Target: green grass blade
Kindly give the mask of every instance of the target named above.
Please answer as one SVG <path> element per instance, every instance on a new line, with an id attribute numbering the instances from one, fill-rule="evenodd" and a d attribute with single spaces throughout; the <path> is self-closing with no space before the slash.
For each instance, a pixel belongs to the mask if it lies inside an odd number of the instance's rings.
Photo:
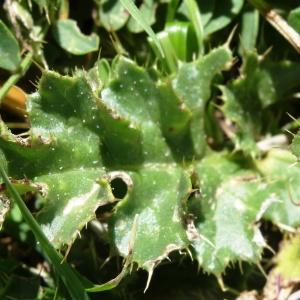
<path id="1" fill-rule="evenodd" d="M 12 185 L 2 165 L 0 165 L 0 173 L 7 188 L 11 195 L 11 196 L 19 208 L 26 222 L 30 227 L 41 247 L 47 256 L 49 261 L 53 266 L 57 273 L 61 278 L 68 290 L 73 300 L 88 300 L 89 298 L 81 282 L 74 271 L 72 269 L 64 260 L 63 262 L 63 257 L 55 250 L 30 212 L 17 191 Z"/>
<path id="2" fill-rule="evenodd" d="M 156 36 L 152 29 L 146 21 L 144 20 L 142 15 L 139 10 L 136 6 L 132 0 L 120 0 L 122 4 L 128 11 L 131 15 L 143 28 L 154 42 L 158 48 L 162 56 L 163 57 L 164 57 L 164 53 L 159 41 Z"/>
<path id="3" fill-rule="evenodd" d="M 203 46 L 203 37 L 204 39 L 202 20 L 201 22 L 201 17 L 200 13 L 199 8 L 196 1 L 194 0 L 185 0 L 185 3 L 188 10 L 188 14 L 194 28 L 197 38 L 199 53 L 199 55 L 202 55 L 204 51 Z"/>
<path id="4" fill-rule="evenodd" d="M 174 48 L 170 40 L 168 33 L 165 31 L 158 33 L 157 37 L 159 40 L 165 55 L 162 58 L 157 52 L 157 56 L 161 58 L 161 60 L 165 66 L 167 72 L 171 73 L 175 73 L 177 70 L 177 63 L 178 59 L 174 50 Z M 150 44 L 152 45 L 154 52 L 156 52 L 156 48 L 154 44 L 150 40 Z"/>
<path id="5" fill-rule="evenodd" d="M 171 0 L 168 4 L 167 10 L 166 23 L 174 21 L 175 16 L 176 12 L 179 2 L 179 0 Z"/>

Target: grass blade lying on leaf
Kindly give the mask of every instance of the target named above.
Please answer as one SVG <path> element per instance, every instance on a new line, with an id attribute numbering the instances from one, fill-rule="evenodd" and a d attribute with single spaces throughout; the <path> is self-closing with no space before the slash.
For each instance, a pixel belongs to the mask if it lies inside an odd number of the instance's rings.
<path id="1" fill-rule="evenodd" d="M 75 273 L 67 263 L 63 261 L 62 255 L 58 254 L 46 237 L 41 229 L 39 225 L 33 217 L 18 193 L 12 185 L 2 165 L 0 165 L 0 173 L 11 195 L 14 200 L 19 208 L 26 222 L 30 227 L 41 247 L 46 254 L 50 262 L 54 267 L 57 273 L 61 278 L 68 290 L 72 298 L 73 299 L 80 300 L 89 299 L 88 295 L 87 295 L 81 282 Z"/>

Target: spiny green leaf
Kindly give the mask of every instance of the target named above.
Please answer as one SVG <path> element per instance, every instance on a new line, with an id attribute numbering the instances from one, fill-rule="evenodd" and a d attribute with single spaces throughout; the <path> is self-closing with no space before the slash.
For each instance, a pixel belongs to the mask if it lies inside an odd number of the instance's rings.
<path id="1" fill-rule="evenodd" d="M 246 171 L 236 162 L 220 155 L 215 154 L 204 158 L 201 162 L 197 164 L 194 170 L 200 193 L 190 200 L 190 210 L 196 219 L 196 232 L 192 232 L 192 244 L 195 250 L 195 255 L 202 268 L 207 272 L 219 275 L 223 272 L 230 262 L 241 260 L 252 262 L 258 262 L 265 242 L 259 230 L 254 223 L 260 219 L 259 213 L 268 194 L 265 184 L 257 180 L 256 174 L 252 171 Z"/>
<path id="2" fill-rule="evenodd" d="M 299 86 L 298 76 L 300 76 L 300 63 L 284 61 L 277 63 L 271 63 L 263 60 L 257 54 L 252 52 L 247 55 L 243 64 L 240 77 L 226 85 L 221 87 L 224 103 L 223 110 L 226 117 L 234 123 L 235 127 L 233 140 L 234 140 L 236 149 L 241 149 L 252 155 L 257 154 L 258 150 L 256 146 L 256 142 L 267 126 L 265 124 L 264 119 L 269 106 L 280 101 L 291 92 L 294 87 Z"/>
<path id="3" fill-rule="evenodd" d="M 89 221 L 95 217 L 94 212 L 98 206 L 113 200 L 107 180 L 103 179 L 104 172 L 101 159 L 99 113 L 97 109 L 97 100 L 94 96 L 91 89 L 86 80 L 81 74 L 73 78 L 60 76 L 50 71 L 44 75 L 39 84 L 39 94 L 32 95 L 28 100 L 28 110 L 31 126 L 29 138 L 25 141 L 11 134 L 3 123 L 1 132 L 2 138 L 0 142 L 7 157 L 10 161 L 8 168 L 10 174 L 17 178 L 25 176 L 37 183 L 46 185 L 48 189 L 45 206 L 39 216 L 40 223 L 48 237 L 56 247 L 71 243 L 80 229 Z M 81 207 L 80 214 L 77 207 Z"/>
<path id="4" fill-rule="evenodd" d="M 102 153 L 106 164 L 119 166 L 117 165 L 135 166 L 140 165 L 144 162 L 172 162 L 171 153 L 159 127 L 160 116 L 159 101 L 163 101 L 160 95 L 155 83 L 146 71 L 136 65 L 132 62 L 124 58 L 120 58 L 115 62 L 114 69 L 114 78 L 107 87 L 101 91 L 101 98 L 102 102 L 99 108 L 102 112 L 100 116 L 101 120 L 103 141 L 103 149 Z M 122 155 L 118 155 L 121 151 Z"/>
<path id="5" fill-rule="evenodd" d="M 172 83 L 174 90 L 183 101 L 187 108 L 193 112 L 190 128 L 190 135 L 193 142 L 194 151 L 199 158 L 205 153 L 206 141 L 204 130 L 204 117 L 203 117 L 206 104 L 210 98 L 211 94 L 211 87 L 212 81 L 218 73 L 219 74 L 223 70 L 231 66 L 232 56 L 231 51 L 225 46 L 223 46 L 213 50 L 207 55 L 192 63 L 182 64 L 177 74 Z"/>
<path id="6" fill-rule="evenodd" d="M 92 92 L 90 87 L 85 79 L 81 76 L 72 78 L 70 77 L 63 77 L 53 72 L 48 72 L 42 78 L 39 84 L 40 94 L 34 94 L 28 99 L 27 108 L 31 124 L 30 134 L 29 139 L 23 140 L 13 135 L 6 127 L 2 121 L 1 126 L 1 133 L 2 139 L 0 143 L 4 150 L 7 158 L 12 160 L 16 163 L 11 163 L 8 168 L 10 175 L 19 178 L 21 173 L 21 178 L 25 175 L 29 178 L 50 173 L 62 172 L 73 169 L 102 167 L 101 156 L 99 146 L 100 140 L 99 135 L 100 129 L 98 112 L 97 111 L 97 101 Z"/>
<path id="7" fill-rule="evenodd" d="M 300 175 L 300 168 L 298 164 L 295 164 L 295 159 L 291 153 L 285 150 L 272 150 L 264 160 L 257 162 L 258 167 L 261 172 L 266 178 L 270 195 L 270 199 L 273 203 L 265 214 L 265 218 L 276 224 L 284 229 L 292 230 L 300 225 L 300 206 L 298 205 L 300 197 L 300 189 L 299 185 Z"/>
<path id="8" fill-rule="evenodd" d="M 61 20 L 57 21 L 57 22 L 53 28 L 54 37 L 59 45 L 65 50 L 75 55 L 82 55 L 86 54 L 90 52 L 97 51 L 99 47 L 99 36 L 94 33 L 88 36 L 83 34 L 78 27 L 75 21 L 70 19 L 65 20 Z"/>
<path id="9" fill-rule="evenodd" d="M 0 48 L 0 68 L 2 68 L 11 71 L 15 71 L 20 63 L 21 62 L 20 53 L 20 49 L 17 41 L 11 32 L 4 23 L 0 19 L 0 41 L 1 39 Z"/>
<path id="10" fill-rule="evenodd" d="M 102 169 L 83 169 L 63 172 L 55 174 L 42 176 L 34 178 L 36 182 L 41 182 L 49 187 L 49 191 L 44 209 L 38 214 L 37 219 L 43 230 L 50 242 L 58 248 L 62 245 L 68 243 L 72 243 L 78 235 L 80 229 L 84 227 L 91 219 L 95 218 L 94 213 L 100 205 L 106 204 L 114 199 L 110 192 L 107 180 L 103 177 L 104 173 Z"/>
<path id="11" fill-rule="evenodd" d="M 106 89 L 101 92 L 101 98 L 110 114 L 102 113 L 102 119 L 104 142 L 105 146 L 109 149 L 109 153 L 103 152 L 106 161 L 124 164 L 140 164 L 144 161 L 167 162 L 172 161 L 169 146 L 174 145 L 171 149 L 173 153 L 180 153 L 175 146 L 180 144 L 179 140 L 189 143 L 191 147 L 180 147 L 192 158 L 194 150 L 198 156 L 203 155 L 206 143 L 203 126 L 203 117 L 205 106 L 211 95 L 211 83 L 215 76 L 230 65 L 231 59 L 231 51 L 226 47 L 220 47 L 204 57 L 192 63 L 187 63 L 182 65 L 177 75 L 168 86 L 163 85 L 158 89 L 152 78 L 144 71 L 123 58 L 115 62 L 115 78 Z M 166 102 L 173 113 L 166 118 Z M 161 127 L 162 124 L 164 138 L 162 138 Z M 123 155 L 118 155 L 121 148 Z M 115 136 L 119 137 L 117 143 Z M 186 154 L 182 153 L 181 159 Z"/>
<path id="12" fill-rule="evenodd" d="M 113 200 L 108 185 L 116 178 L 123 181 L 128 190 L 126 197 L 119 202 L 111 219 L 109 228 L 112 243 L 123 256 L 128 254 L 129 231 L 135 215 L 139 215 L 139 219 L 132 259 L 141 267 L 147 269 L 150 274 L 158 263 L 174 250 L 185 248 L 189 245 L 188 230 L 184 224 L 185 202 L 192 190 L 190 176 L 182 167 L 183 162 L 202 158 L 206 147 L 203 117 L 206 105 L 211 96 L 212 83 L 216 75 L 231 65 L 232 58 L 231 53 L 227 46 L 222 46 L 194 62 L 182 64 L 177 75 L 170 79 L 159 79 L 129 60 L 121 57 L 114 61 L 109 72 L 97 72 L 97 65 L 92 73 L 87 74 L 78 72 L 72 77 L 60 76 L 53 72 L 46 72 L 40 81 L 38 92 L 28 98 L 28 113 L 31 126 L 27 140 L 13 135 L 2 122 L 0 144 L 9 162 L 8 170 L 11 176 L 21 179 L 24 175 L 36 183 L 45 185 L 48 189 L 43 208 L 37 217 L 45 233 L 56 247 L 72 243 L 77 233 L 85 223 L 94 218 L 94 211 L 98 206 Z M 208 212 L 204 211 L 210 215 L 212 209 L 208 206 Z M 244 258 L 242 254 L 236 258 Z"/>
<path id="13" fill-rule="evenodd" d="M 130 233 L 127 229 L 132 227 L 134 216 L 139 215 L 136 237 L 134 244 L 133 255 L 133 259 L 141 267 L 145 268 L 151 273 L 156 265 L 162 260 L 167 257 L 170 252 L 187 246 L 187 239 L 184 227 L 182 225 L 181 213 L 183 201 L 187 198 L 191 190 L 189 178 L 180 168 L 171 165 L 153 164 L 149 164 L 137 172 L 132 172 L 128 173 L 132 181 L 132 186 L 128 186 L 128 196 L 118 204 L 110 225 L 112 237 L 120 253 L 125 257 L 128 253 L 128 246 Z M 151 240 L 151 243 L 147 242 Z"/>

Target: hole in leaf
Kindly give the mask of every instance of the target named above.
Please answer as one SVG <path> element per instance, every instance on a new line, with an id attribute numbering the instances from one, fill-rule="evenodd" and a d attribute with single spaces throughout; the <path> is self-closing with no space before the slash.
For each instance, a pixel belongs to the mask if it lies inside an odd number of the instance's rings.
<path id="1" fill-rule="evenodd" d="M 98 221 L 99 220 L 102 223 L 107 223 L 113 213 L 113 209 L 115 206 L 117 202 L 116 202 L 101 206 L 98 207 L 95 213 Z"/>
<path id="2" fill-rule="evenodd" d="M 112 179 L 110 183 L 112 191 L 113 194 L 115 198 L 121 199 L 125 198 L 126 195 L 128 191 L 128 187 L 126 183 L 122 178 L 118 177 Z"/>

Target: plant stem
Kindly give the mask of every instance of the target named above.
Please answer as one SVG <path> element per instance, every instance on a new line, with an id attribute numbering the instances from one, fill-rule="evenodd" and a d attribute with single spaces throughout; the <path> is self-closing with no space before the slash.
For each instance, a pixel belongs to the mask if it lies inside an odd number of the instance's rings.
<path id="1" fill-rule="evenodd" d="M 17 83 L 20 78 L 24 75 L 30 66 L 32 62 L 33 52 L 28 52 L 22 61 L 20 65 L 19 69 L 17 73 L 11 75 L 3 85 L 0 89 L 0 104 L 8 92 L 11 87 Z"/>

